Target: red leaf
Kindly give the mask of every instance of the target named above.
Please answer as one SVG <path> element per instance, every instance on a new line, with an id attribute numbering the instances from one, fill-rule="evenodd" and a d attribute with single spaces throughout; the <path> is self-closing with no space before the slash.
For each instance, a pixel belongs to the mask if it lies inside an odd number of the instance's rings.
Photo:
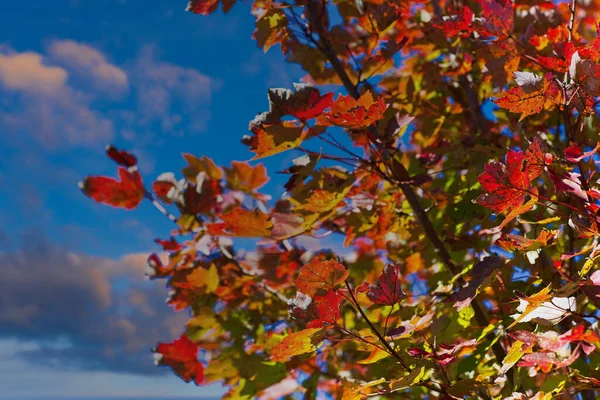
<path id="1" fill-rule="evenodd" d="M 137 165 L 137 160 L 135 156 L 124 150 L 117 150 L 114 146 L 110 145 L 106 147 L 106 155 L 119 165 L 128 168 L 132 167 Z"/>
<path id="2" fill-rule="evenodd" d="M 582 152 L 579 146 L 575 143 L 572 144 L 564 150 L 566 160 L 572 162 L 576 163 L 595 154 L 600 148 L 600 142 L 598 142 L 595 148 L 587 152 L 583 153 Z"/>
<path id="3" fill-rule="evenodd" d="M 172 236 L 169 240 L 155 239 L 155 242 L 163 247 L 163 250 L 171 252 L 176 252 L 182 249 L 184 247 L 176 241 Z"/>
<path id="4" fill-rule="evenodd" d="M 409 348 L 408 350 L 407 348 L 407 353 L 412 357 L 421 359 L 422 358 L 429 358 L 433 355 L 432 354 L 428 352 L 421 349 L 415 348 Z"/>
<path id="5" fill-rule="evenodd" d="M 514 29 L 514 14 L 511 0 L 481 0 L 482 8 L 482 14 L 485 19 L 483 25 L 483 29 L 481 33 L 487 36 L 496 36 L 503 38 L 510 35 Z"/>
<path id="6" fill-rule="evenodd" d="M 399 264 L 387 264 L 385 267 L 383 272 L 375 283 L 371 284 L 367 293 L 367 297 L 375 304 L 393 305 L 406 297 L 400 286 L 400 279 Z"/>
<path id="7" fill-rule="evenodd" d="M 177 375 L 186 382 L 194 381 L 197 385 L 201 384 L 204 378 L 204 366 L 197 360 L 198 346 L 192 342 L 184 334 L 180 338 L 171 343 L 160 343 L 154 350 L 156 360 L 159 365 L 165 365 L 170 366 Z"/>
<path id="8" fill-rule="evenodd" d="M 307 328 L 316 328 L 321 327 L 325 324 L 334 324 L 340 317 L 340 305 L 344 297 L 342 294 L 332 289 L 330 289 L 325 296 L 315 296 L 313 304 L 315 306 L 318 319 L 316 319 L 307 324 Z"/>
<path id="9" fill-rule="evenodd" d="M 269 89 L 268 95 L 270 104 L 270 110 L 266 118 L 271 121 L 279 121 L 282 116 L 291 115 L 301 120 L 305 120 L 314 118 L 322 114 L 326 109 L 330 107 L 333 101 L 333 93 L 327 93 L 321 96 L 319 89 L 309 84 L 300 84 L 294 83 L 294 91 L 281 88 Z"/>
<path id="10" fill-rule="evenodd" d="M 474 13 L 469 7 L 463 6 L 460 10 L 459 14 L 446 17 L 445 15 L 443 22 L 439 24 L 435 24 L 434 26 L 442 30 L 447 37 L 454 37 L 458 35 L 463 37 L 467 37 L 474 31 L 473 22 Z"/>
<path id="11" fill-rule="evenodd" d="M 79 185 L 83 193 L 100 203 L 106 204 L 115 207 L 121 207 L 129 210 L 138 206 L 143 199 L 145 194 L 145 190 L 141 176 L 137 170 L 130 171 L 120 166 L 118 172 L 120 180 L 104 176 L 86 177 Z"/>

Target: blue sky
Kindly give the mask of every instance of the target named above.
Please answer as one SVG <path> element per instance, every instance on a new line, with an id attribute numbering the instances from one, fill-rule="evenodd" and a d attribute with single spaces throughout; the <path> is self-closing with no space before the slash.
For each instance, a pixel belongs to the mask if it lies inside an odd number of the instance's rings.
<path id="1" fill-rule="evenodd" d="M 221 393 L 220 387 L 198 388 L 183 383 L 166 369 L 153 367 L 150 349 L 157 341 L 174 339 L 180 332 L 187 315 L 174 313 L 164 302 L 166 291 L 162 284 L 143 280 L 143 265 L 148 252 L 157 250 L 152 239 L 167 236 L 172 226 L 147 204 L 130 213 L 98 205 L 81 195 L 76 183 L 85 175 L 114 174 L 114 165 L 102 153 L 107 143 L 132 150 L 140 159 L 141 172 L 148 182 L 165 170 L 177 172 L 183 167 L 182 152 L 211 156 L 221 166 L 233 160 L 248 160 L 252 155 L 239 141 L 255 114 L 267 109 L 267 87 L 289 87 L 303 75 L 297 67 L 285 64 L 277 47 L 264 55 L 251 38 L 254 22 L 245 4 L 237 4 L 229 15 L 199 16 L 184 12 L 186 0 L 53 0 L 4 3 L 0 19 L 0 125 L 0 251 L 2 274 L 0 285 L 0 398 L 30 398 L 114 396 L 213 396 Z M 296 154 L 286 154 L 265 162 L 270 173 L 283 169 Z M 283 192 L 281 178 L 270 181 L 264 191 L 278 197 Z"/>

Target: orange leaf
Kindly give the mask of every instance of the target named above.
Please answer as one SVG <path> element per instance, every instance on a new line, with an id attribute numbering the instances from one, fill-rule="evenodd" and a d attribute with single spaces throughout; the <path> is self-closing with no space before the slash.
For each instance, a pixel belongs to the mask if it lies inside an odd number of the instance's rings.
<path id="1" fill-rule="evenodd" d="M 293 333 L 287 336 L 271 350 L 271 360 L 278 362 L 287 362 L 291 357 L 315 351 L 318 344 L 323 340 L 324 336 L 325 330 L 321 328 L 312 328 Z"/>
<path id="2" fill-rule="evenodd" d="M 367 90 L 360 98 L 356 100 L 350 96 L 339 95 L 335 102 L 331 106 L 330 111 L 322 115 L 317 122 L 327 125 L 334 125 L 352 129 L 364 129 L 376 122 L 381 118 L 387 107 L 382 96 L 375 102 L 371 93 Z"/>
<path id="3" fill-rule="evenodd" d="M 128 171 L 126 168 L 119 167 L 118 172 L 120 180 L 116 180 L 112 178 L 103 176 L 86 177 L 79 185 L 84 194 L 98 202 L 115 207 L 121 207 L 129 210 L 137 207 L 144 198 L 145 190 L 141 176 L 137 170 Z"/>
<path id="4" fill-rule="evenodd" d="M 219 223 L 207 224 L 207 232 L 212 235 L 219 236 L 252 237 L 269 237 L 272 227 L 272 223 L 269 215 L 256 210 L 252 211 L 241 208 L 237 208 L 218 217 L 225 222 Z"/>
<path id="5" fill-rule="evenodd" d="M 266 169 L 262 163 L 254 167 L 245 162 L 232 161 L 232 169 L 225 168 L 228 183 L 232 189 L 239 190 L 252 194 L 269 180 Z"/>
<path id="6" fill-rule="evenodd" d="M 504 93 L 504 96 L 494 101 L 498 106 L 505 108 L 514 113 L 521 114 L 519 121 L 530 115 L 536 114 L 542 111 L 544 107 L 558 102 L 561 96 L 561 91 L 551 74 L 549 74 L 543 78 L 539 77 L 539 79 L 527 83 L 511 89 Z M 521 73 L 525 75 L 530 73 Z"/>
<path id="7" fill-rule="evenodd" d="M 317 291 L 321 289 L 325 291 L 336 286 L 344 281 L 349 276 L 349 271 L 341 264 L 334 260 L 321 261 L 313 259 L 310 263 L 306 264 L 301 270 L 299 275 L 295 282 L 299 290 L 303 293 L 313 297 Z"/>

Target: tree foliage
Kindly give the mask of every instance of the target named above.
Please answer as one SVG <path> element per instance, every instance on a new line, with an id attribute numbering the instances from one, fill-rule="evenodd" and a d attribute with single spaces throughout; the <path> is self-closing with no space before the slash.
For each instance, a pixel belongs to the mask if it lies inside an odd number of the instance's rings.
<path id="1" fill-rule="evenodd" d="M 248 135 L 242 139 L 257 160 L 291 150 L 299 155 L 284 173 L 289 176 L 284 195 L 273 201 L 260 189 L 269 179 L 263 164 L 238 162 L 220 168 L 209 157 L 184 154 L 186 164 L 180 176 L 166 172 L 153 181 L 142 180 L 135 156 L 109 146 L 107 155 L 118 164 L 119 179 L 89 176 L 81 184 L 84 193 L 100 203 L 132 210 L 145 198 L 176 224 L 166 239 L 156 239 L 165 252 L 148 257 L 147 276 L 165 280 L 170 290 L 168 302 L 176 311 L 189 310 L 191 317 L 181 338 L 155 347 L 156 363 L 169 366 L 185 381 L 200 385 L 223 382 L 231 399 L 276 398 L 302 392 L 305 398 L 361 399 L 370 396 L 413 398 L 595 398 L 600 391 L 599 320 L 600 189 L 596 174 L 599 156 L 597 104 L 600 93 L 600 3 L 595 1 L 451 0 L 256 0 L 251 5 L 233 0 L 190 0 L 188 10 L 201 15 L 248 6 L 257 23 L 253 38 L 266 51 L 278 45 L 287 61 L 300 65 L 307 74 L 294 88 L 269 89 L 265 109 L 250 122 Z M 343 257 L 329 250 L 308 251 L 303 244 L 306 236 L 321 241 L 329 233 L 352 255 Z M 238 238 L 254 238 L 256 250 L 241 252 Z"/>

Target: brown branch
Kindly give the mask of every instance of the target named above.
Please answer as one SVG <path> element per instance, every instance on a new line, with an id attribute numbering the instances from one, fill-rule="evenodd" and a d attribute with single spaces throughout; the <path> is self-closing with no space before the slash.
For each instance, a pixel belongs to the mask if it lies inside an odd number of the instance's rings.
<path id="1" fill-rule="evenodd" d="M 411 372 L 412 368 L 408 365 L 405 362 L 397 352 L 392 348 L 388 342 L 383 336 L 376 328 L 362 309 L 355 296 L 353 290 L 350 285 L 346 279 L 345 284 L 349 292 L 353 302 L 356 306 L 357 309 L 373 333 L 378 337 L 379 341 L 383 344 L 390 354 L 396 358 L 400 363 L 406 371 Z"/>

